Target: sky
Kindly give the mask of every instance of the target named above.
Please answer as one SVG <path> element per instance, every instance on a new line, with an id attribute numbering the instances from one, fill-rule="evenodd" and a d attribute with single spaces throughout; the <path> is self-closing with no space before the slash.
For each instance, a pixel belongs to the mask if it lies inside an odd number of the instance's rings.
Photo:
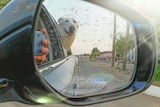
<path id="1" fill-rule="evenodd" d="M 113 33 L 113 27 L 114 23 L 113 18 L 114 13 L 102 8 L 88 3 L 83 1 L 77 0 L 55 0 L 54 2 L 51 0 L 46 0 L 44 3 L 44 4 L 49 11 L 54 17 L 57 21 L 59 17 L 71 17 L 75 19 L 78 22 L 79 26 L 79 27 L 76 34 L 76 38 L 74 42 L 71 47 L 73 54 L 81 54 L 88 53 L 90 54 L 93 48 L 96 47 L 102 52 L 105 51 L 112 51 Z M 127 21 L 117 15 L 117 33 L 120 32 L 125 33 L 126 31 L 126 27 Z"/>

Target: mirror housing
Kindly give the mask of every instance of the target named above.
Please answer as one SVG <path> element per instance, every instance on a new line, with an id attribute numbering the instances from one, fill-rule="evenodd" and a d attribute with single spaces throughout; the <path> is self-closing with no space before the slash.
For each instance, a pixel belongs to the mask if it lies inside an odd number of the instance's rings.
<path id="1" fill-rule="evenodd" d="M 35 67 L 33 54 L 32 47 L 32 42 L 33 36 L 35 29 L 34 27 L 36 23 L 36 17 L 41 8 L 42 0 L 35 0 L 31 1 L 21 0 L 13 0 L 15 1 L 11 1 L 1 10 L 0 15 L 0 24 L 4 26 L 0 26 L 0 51 L 1 49 L 0 56 L 0 102 L 13 101 L 18 101 L 30 104 L 33 104 L 33 101 L 25 100 L 27 99 L 23 98 L 25 91 L 24 93 L 22 92 L 24 87 L 28 84 L 34 85 L 37 87 L 42 88 L 45 90 L 43 86 L 38 80 L 35 73 L 36 69 Z"/>
<path id="2" fill-rule="evenodd" d="M 2 50 L 0 56 L 0 77 L 3 78 L 7 78 L 12 80 L 16 80 L 20 81 L 29 77 L 33 75 L 35 70 L 34 65 L 32 54 L 32 36 L 34 27 L 33 23 L 35 22 L 34 19 L 34 18 L 36 11 L 37 3 L 40 1 L 27 2 L 17 1 L 11 1 L 13 2 L 9 2 L 7 6 L 2 10 L 1 11 L 0 16 L 1 16 L 0 20 L 0 24 L 3 25 L 0 29 L 0 49 Z M 31 7 L 29 8 L 26 7 L 27 4 Z M 24 11 L 19 11 L 22 10 Z"/>

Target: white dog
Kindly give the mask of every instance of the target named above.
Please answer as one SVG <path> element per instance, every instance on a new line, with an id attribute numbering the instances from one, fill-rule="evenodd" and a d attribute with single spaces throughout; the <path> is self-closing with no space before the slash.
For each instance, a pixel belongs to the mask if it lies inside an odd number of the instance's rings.
<path id="1" fill-rule="evenodd" d="M 74 40 L 76 35 L 76 32 L 78 28 L 78 23 L 72 18 L 59 18 L 58 20 L 59 24 L 58 24 L 61 35 L 61 38 L 60 36 L 63 45 L 67 52 L 69 52 L 69 51 Z"/>

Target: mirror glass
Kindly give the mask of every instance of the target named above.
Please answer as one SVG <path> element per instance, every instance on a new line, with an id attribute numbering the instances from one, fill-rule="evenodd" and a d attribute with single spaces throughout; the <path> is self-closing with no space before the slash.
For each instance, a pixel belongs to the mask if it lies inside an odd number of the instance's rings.
<path id="1" fill-rule="evenodd" d="M 76 97 L 83 96 L 94 95 L 102 93 L 107 93 L 116 91 L 126 87 L 131 80 L 134 73 L 135 66 L 136 62 L 136 52 L 135 37 L 134 32 L 130 23 L 119 15 L 111 11 L 93 4 L 84 1 L 78 0 L 45 0 L 43 4 L 47 10 L 50 14 L 43 12 L 40 16 L 39 22 L 44 29 L 45 27 L 47 31 L 46 38 L 50 40 L 49 51 L 46 62 L 38 64 L 40 74 L 46 82 L 55 90 L 66 96 Z M 47 20 L 47 15 L 52 18 Z M 50 30 L 48 26 L 53 27 Z"/>

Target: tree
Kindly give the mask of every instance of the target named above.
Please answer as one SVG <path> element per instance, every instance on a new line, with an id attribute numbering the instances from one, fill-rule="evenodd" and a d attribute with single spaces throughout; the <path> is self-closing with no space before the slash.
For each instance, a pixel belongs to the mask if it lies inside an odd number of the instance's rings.
<path id="1" fill-rule="evenodd" d="M 125 37 L 121 34 L 123 33 L 119 33 L 119 35 L 115 43 L 114 47 L 116 51 L 117 54 L 118 52 L 119 58 L 119 59 L 123 59 L 124 55 L 125 43 Z"/>
<path id="2" fill-rule="evenodd" d="M 134 39 L 134 38 L 133 34 L 130 34 L 130 27 L 128 23 L 127 22 L 126 33 L 126 34 L 119 33 L 118 32 L 117 37 L 114 47 L 116 51 L 116 56 L 120 57 L 117 59 L 123 60 L 123 64 L 122 69 L 124 72 L 126 69 L 127 55 L 127 54 L 129 51 L 135 48 Z"/>
<path id="3" fill-rule="evenodd" d="M 125 34 L 119 33 L 118 32 L 117 37 L 114 47 L 116 51 L 116 55 L 118 55 L 119 59 L 122 60 L 123 60 L 124 56 L 125 49 L 126 45 L 126 37 L 123 35 Z M 135 47 L 134 40 L 133 36 L 129 34 L 128 43 L 127 53 L 130 49 L 136 48 Z"/>
<path id="4" fill-rule="evenodd" d="M 98 56 L 100 54 L 100 50 L 96 47 L 92 49 L 92 51 L 91 55 L 94 56 Z"/>
<path id="5" fill-rule="evenodd" d="M 90 60 L 96 60 L 97 56 L 99 56 L 100 52 L 100 50 L 96 47 L 94 48 L 93 48 L 91 53 Z"/>

